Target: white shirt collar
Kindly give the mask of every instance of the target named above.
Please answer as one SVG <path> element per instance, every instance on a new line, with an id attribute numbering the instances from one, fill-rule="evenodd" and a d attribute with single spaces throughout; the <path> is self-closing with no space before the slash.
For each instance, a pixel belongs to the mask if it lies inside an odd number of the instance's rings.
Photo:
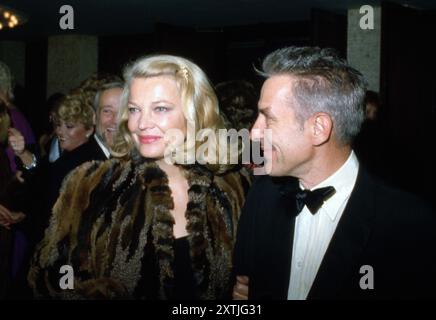
<path id="1" fill-rule="evenodd" d="M 320 188 L 329 186 L 333 186 L 336 190 L 335 194 L 324 203 L 320 210 L 324 211 L 330 218 L 333 222 L 335 220 L 338 214 L 338 209 L 343 202 L 348 199 L 354 187 L 357 177 L 359 167 L 359 163 L 354 151 L 351 151 L 350 155 L 344 164 L 334 173 L 326 179 L 311 189 L 312 190 Z M 302 187 L 301 182 L 299 187 Z"/>
<path id="2" fill-rule="evenodd" d="M 109 159 L 111 154 L 110 153 L 109 149 L 105 146 L 105 145 L 100 139 L 97 134 L 95 134 L 93 135 L 96 141 L 104 153 L 107 159 Z"/>

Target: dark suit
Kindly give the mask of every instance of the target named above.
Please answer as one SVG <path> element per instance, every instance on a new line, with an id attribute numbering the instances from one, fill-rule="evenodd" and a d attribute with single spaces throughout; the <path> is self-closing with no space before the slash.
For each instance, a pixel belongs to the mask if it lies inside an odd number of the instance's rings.
<path id="1" fill-rule="evenodd" d="M 70 152 L 63 153 L 56 161 L 49 165 L 49 174 L 50 178 L 49 189 L 49 200 L 50 208 L 55 202 L 59 194 L 59 190 L 62 184 L 63 179 L 74 169 L 80 165 L 88 161 L 97 160 L 103 161 L 107 159 L 103 151 L 93 136 L 92 135 L 87 142 L 81 145 Z"/>
<path id="2" fill-rule="evenodd" d="M 364 169 L 360 169 L 355 186 L 323 259 L 307 299 L 355 299 L 436 297 L 436 221 L 433 209 L 413 196 L 385 185 L 368 174 Z M 235 274 L 246 275 L 250 277 L 249 292 L 249 299 L 287 299 L 290 276 L 293 236 L 295 221 L 295 212 L 288 199 L 281 194 L 284 179 L 287 185 L 298 184 L 297 180 L 292 178 L 273 178 L 265 175 L 256 181 L 249 193 L 239 222 L 237 242 L 235 249 Z M 361 290 L 359 283 L 364 274 L 359 272 L 362 265 L 371 265 L 374 271 L 374 289 Z"/>
<path id="3" fill-rule="evenodd" d="M 31 223 L 34 235 L 33 236 L 35 244 L 42 239 L 43 233 L 48 223 L 52 208 L 58 198 L 60 189 L 64 178 L 76 168 L 87 161 L 98 160 L 102 161 L 106 160 L 105 154 L 98 144 L 93 136 L 87 142 L 69 152 L 64 152 L 54 163 L 49 163 L 48 158 L 43 159 L 35 169 L 37 169 L 29 179 L 34 191 L 32 195 L 32 212 L 39 212 L 35 217 L 36 221 Z M 32 226 L 37 225 L 38 227 Z"/>

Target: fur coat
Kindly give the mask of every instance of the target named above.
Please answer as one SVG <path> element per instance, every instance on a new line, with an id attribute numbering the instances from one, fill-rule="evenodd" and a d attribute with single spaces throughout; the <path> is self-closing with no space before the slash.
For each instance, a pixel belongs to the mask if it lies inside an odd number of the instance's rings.
<path id="1" fill-rule="evenodd" d="M 114 159 L 103 162 L 88 162 L 73 171 L 64 182 L 59 198 L 54 206 L 49 226 L 45 232 L 45 237 L 37 247 L 30 268 L 28 279 L 36 297 L 46 297 L 66 299 L 134 298 L 149 299 L 171 299 L 174 277 L 173 268 L 174 254 L 173 217 L 170 212 L 174 205 L 166 174 L 153 161 L 134 156 L 129 160 Z M 189 187 L 188 193 L 189 199 L 186 212 L 189 250 L 197 297 L 201 299 L 218 299 L 230 297 L 232 281 L 231 277 L 233 248 L 235 240 L 237 223 L 249 184 L 249 177 L 242 171 L 234 171 L 221 175 L 215 175 L 203 165 L 183 166 Z M 60 271 L 62 265 L 70 265 L 74 273 L 74 289 L 60 289 L 60 281 L 63 275 Z M 146 290 L 155 283 L 156 290 Z M 145 258 L 151 253 L 152 259 Z M 151 269 L 148 264 L 156 264 Z"/>

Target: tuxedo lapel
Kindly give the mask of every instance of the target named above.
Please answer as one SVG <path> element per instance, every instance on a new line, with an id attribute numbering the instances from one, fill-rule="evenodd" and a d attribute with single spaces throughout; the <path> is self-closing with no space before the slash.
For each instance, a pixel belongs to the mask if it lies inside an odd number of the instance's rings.
<path id="1" fill-rule="evenodd" d="M 272 250 L 272 260 L 278 262 L 273 265 L 274 277 L 277 277 L 277 281 L 272 282 L 274 286 L 273 290 L 274 292 L 273 299 L 287 299 L 290 276 L 292 254 L 295 222 L 295 217 L 290 211 L 295 209 L 293 208 L 289 208 L 284 202 L 280 202 L 275 213 L 275 217 L 273 225 L 272 244 L 271 246 Z"/>
<path id="2" fill-rule="evenodd" d="M 358 274 L 353 274 L 359 270 L 360 266 L 357 265 L 359 261 L 359 257 L 365 245 L 368 240 L 374 215 L 374 187 L 370 178 L 364 169 L 360 168 L 355 185 L 337 228 L 324 256 L 318 272 L 308 296 L 308 299 L 325 299 L 338 297 L 345 287 L 358 287 L 359 283 L 349 283 L 355 279 L 359 279 Z"/>
<path id="3" fill-rule="evenodd" d="M 271 246 L 272 250 L 272 261 L 278 261 L 273 266 L 274 277 L 276 277 L 278 281 L 273 281 L 273 299 L 287 299 L 290 278 L 294 233 L 296 213 L 296 207 L 289 200 L 289 192 L 298 188 L 298 180 L 294 178 L 286 177 L 284 178 L 274 178 L 273 180 L 278 188 L 279 193 L 274 210 L 274 214 L 272 236 L 272 242 Z"/>
<path id="4" fill-rule="evenodd" d="M 257 202 L 257 207 L 252 209 L 258 212 L 256 224 L 257 230 L 255 242 L 259 241 L 256 247 L 257 251 L 253 253 L 256 258 L 254 263 L 255 277 L 255 281 L 250 288 L 253 292 L 253 298 L 266 300 L 273 299 L 286 299 L 289 285 L 293 235 L 294 231 L 295 218 L 286 198 L 282 196 L 283 179 L 269 178 L 264 179 L 263 188 L 257 195 L 257 199 L 265 199 Z"/>

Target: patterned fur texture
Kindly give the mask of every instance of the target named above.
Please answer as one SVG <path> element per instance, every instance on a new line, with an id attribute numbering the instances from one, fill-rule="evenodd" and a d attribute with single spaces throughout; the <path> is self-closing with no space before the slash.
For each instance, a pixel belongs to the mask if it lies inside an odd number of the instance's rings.
<path id="1" fill-rule="evenodd" d="M 166 174 L 152 161 L 144 159 L 136 154 L 129 160 L 111 160 L 103 162 L 90 162 L 83 165 L 70 174 L 64 182 L 60 196 L 54 207 L 52 216 L 44 238 L 36 250 L 28 277 L 29 282 L 36 296 L 66 299 L 92 299 L 135 298 L 170 299 L 172 294 L 174 252 L 173 217 L 170 212 L 174 205 Z M 214 299 L 227 298 L 231 288 L 232 253 L 236 235 L 237 222 L 249 183 L 249 176 L 239 170 L 217 176 L 201 165 L 184 167 L 189 186 L 188 194 L 189 200 L 186 211 L 188 238 L 193 273 L 199 299 Z M 71 265 L 75 273 L 74 290 L 63 290 L 59 289 L 60 269 L 61 265 Z M 144 256 L 146 246 L 153 248 L 157 273 L 152 275 L 144 275 L 144 263 L 151 263 Z M 159 284 L 155 297 L 143 294 L 139 287 L 150 285 L 154 278 Z"/>

